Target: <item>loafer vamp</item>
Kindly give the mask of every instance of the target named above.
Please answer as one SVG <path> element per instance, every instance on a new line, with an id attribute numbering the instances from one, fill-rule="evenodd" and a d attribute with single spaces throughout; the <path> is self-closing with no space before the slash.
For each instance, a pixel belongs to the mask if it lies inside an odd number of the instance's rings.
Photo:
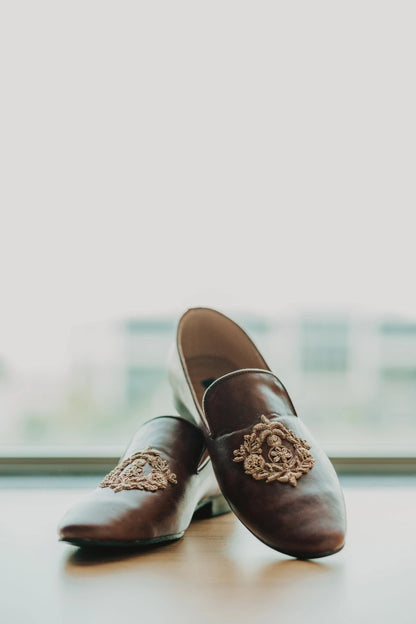
<path id="1" fill-rule="evenodd" d="M 124 473 L 107 475 L 105 487 L 98 487 L 81 502 L 67 512 L 59 528 L 61 539 L 121 542 L 140 542 L 182 533 L 189 525 L 196 506 L 201 499 L 220 494 L 210 464 L 198 473 L 198 463 L 205 449 L 205 443 L 201 431 L 190 423 L 175 417 L 161 417 L 145 423 L 135 436 L 121 460 L 119 466 L 139 454 L 139 464 L 134 467 L 127 478 L 122 477 Z M 156 456 L 162 463 L 153 468 L 159 475 L 159 481 L 138 483 L 144 489 L 130 488 L 132 479 L 150 474 L 151 468 L 141 457 L 149 447 L 156 452 Z"/>
<path id="2" fill-rule="evenodd" d="M 296 479 L 296 485 L 276 480 L 258 479 L 245 470 L 244 462 L 236 462 L 234 453 L 244 442 L 244 436 L 250 436 L 253 428 L 248 428 L 207 441 L 208 447 L 218 482 L 223 493 L 235 514 L 251 532 L 268 545 L 280 551 L 297 556 L 312 557 L 336 551 L 343 547 L 345 530 L 345 510 L 342 492 L 334 468 L 301 421 L 295 417 L 276 417 L 272 414 L 269 422 L 280 422 L 297 436 L 307 441 L 314 461 L 313 467 L 305 474 Z"/>
<path id="3" fill-rule="evenodd" d="M 333 466 L 307 428 L 294 412 L 292 404 L 284 398 L 284 388 L 271 372 L 245 370 L 225 376 L 206 391 L 204 399 L 205 413 L 209 429 L 206 433 L 207 444 L 219 485 L 235 514 L 259 539 L 277 550 L 300 557 L 316 557 L 335 552 L 343 547 L 345 531 L 345 508 L 342 492 Z M 286 411 L 281 416 L 277 410 Z"/>

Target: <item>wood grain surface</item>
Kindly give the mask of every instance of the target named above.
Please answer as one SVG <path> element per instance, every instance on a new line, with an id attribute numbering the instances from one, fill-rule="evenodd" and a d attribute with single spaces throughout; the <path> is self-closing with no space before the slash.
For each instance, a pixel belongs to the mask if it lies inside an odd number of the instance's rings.
<path id="1" fill-rule="evenodd" d="M 56 526 L 64 511 L 86 493 L 88 489 L 9 488 L 0 490 L 0 535 L 1 557 L 0 590 L 0 621 L 9 624 L 50 623 L 121 623 L 154 624 L 160 622 L 190 624 L 275 622 L 319 624 L 386 623 L 414 624 L 416 620 L 416 594 L 414 589 L 416 578 L 416 533 L 414 529 L 416 505 L 415 478 L 363 479 L 355 477 L 344 482 L 349 524 L 347 547 L 337 555 L 314 561 L 299 561 L 275 552 L 258 541 L 230 514 L 212 519 L 195 521 L 180 541 L 140 552 L 116 553 L 89 553 L 57 541 Z"/>

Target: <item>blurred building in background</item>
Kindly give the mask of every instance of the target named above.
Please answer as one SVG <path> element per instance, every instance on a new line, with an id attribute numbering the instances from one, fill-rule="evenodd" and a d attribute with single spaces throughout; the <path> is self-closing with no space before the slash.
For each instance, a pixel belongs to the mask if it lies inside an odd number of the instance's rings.
<path id="1" fill-rule="evenodd" d="M 236 319 L 251 335 L 270 365 L 286 386 L 300 415 L 330 452 L 366 453 L 371 449 L 393 454 L 416 447 L 416 323 L 401 320 L 375 319 L 311 314 L 282 319 L 242 317 Z M 75 329 L 70 340 L 68 369 L 45 378 L 9 370 L 5 359 L 0 359 L 0 399 L 2 444 L 87 445 L 124 445 L 141 422 L 156 415 L 175 413 L 166 373 L 168 354 L 175 337 L 175 319 L 146 319 L 136 318 L 113 324 L 90 325 Z"/>

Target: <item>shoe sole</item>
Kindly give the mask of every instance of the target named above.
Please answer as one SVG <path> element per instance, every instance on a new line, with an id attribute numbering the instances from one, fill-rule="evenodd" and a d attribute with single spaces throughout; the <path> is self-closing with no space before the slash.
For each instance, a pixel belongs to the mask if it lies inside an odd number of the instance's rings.
<path id="1" fill-rule="evenodd" d="M 269 544 L 260 538 L 250 531 L 253 535 L 263 543 L 274 550 L 282 554 L 290 556 L 297 559 L 307 561 L 305 560 L 318 559 L 323 558 L 328 556 L 333 555 L 339 552 L 343 549 L 345 544 L 343 544 L 339 547 L 333 550 L 309 554 L 303 553 L 292 552 L 279 549 L 274 546 Z"/>
<path id="2" fill-rule="evenodd" d="M 85 548 L 93 548 L 97 549 L 102 548 L 131 549 L 138 549 L 178 540 L 184 535 L 184 531 L 177 534 L 144 540 L 121 541 L 113 540 L 98 540 L 83 538 L 61 538 L 60 541 L 69 543 L 72 545 Z"/>

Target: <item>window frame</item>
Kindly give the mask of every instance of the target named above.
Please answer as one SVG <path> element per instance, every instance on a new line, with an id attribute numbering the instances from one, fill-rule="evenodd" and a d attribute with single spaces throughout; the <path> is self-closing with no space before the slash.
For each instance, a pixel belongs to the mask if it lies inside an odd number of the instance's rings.
<path id="1" fill-rule="evenodd" d="M 11 453 L 0 455 L 0 476 L 71 475 L 106 474 L 118 463 L 121 453 L 105 450 L 101 451 L 94 449 L 92 454 L 67 452 L 61 454 L 40 452 L 36 453 L 31 449 L 27 449 L 26 453 Z M 391 456 L 377 455 L 356 456 L 337 454 L 328 456 L 339 474 L 416 474 L 416 456 L 408 454 Z"/>

